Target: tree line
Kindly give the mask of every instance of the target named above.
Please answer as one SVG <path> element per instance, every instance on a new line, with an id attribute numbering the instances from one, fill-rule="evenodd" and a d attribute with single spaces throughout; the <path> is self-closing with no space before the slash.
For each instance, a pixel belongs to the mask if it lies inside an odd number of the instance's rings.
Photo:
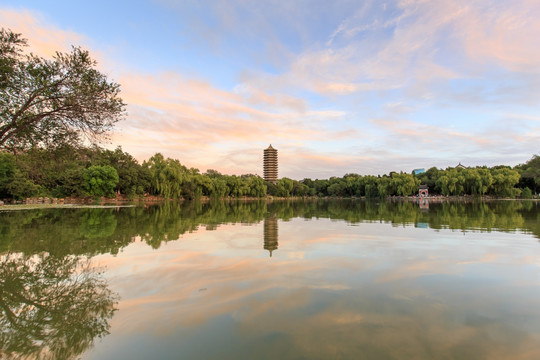
<path id="1" fill-rule="evenodd" d="M 51 149 L 35 147 L 18 153 L 0 152 L 0 199 L 21 199 L 40 196 L 57 198 L 74 197 L 113 197 L 120 194 L 132 198 L 148 195 L 172 199 L 198 199 L 204 196 L 210 198 L 240 198 L 244 197 L 259 198 L 269 195 L 279 197 L 365 197 L 372 198 L 394 196 L 410 196 L 416 194 L 420 184 L 428 185 L 431 195 L 457 196 L 464 195 L 487 195 L 499 197 L 515 197 L 530 198 L 540 190 L 540 157 L 536 155 L 526 163 L 512 168 L 507 166 L 438 169 L 434 167 L 419 175 L 393 172 L 380 176 L 351 174 L 327 179 L 304 179 L 300 181 L 282 177 L 276 183 L 266 182 L 258 175 L 226 175 L 211 169 L 201 173 L 198 169 L 185 167 L 176 159 L 166 158 L 159 152 L 141 164 L 132 156 L 119 147 L 114 150 L 104 149 L 96 146 L 88 147 L 65 144 Z"/>
<path id="2" fill-rule="evenodd" d="M 28 197 L 47 196 L 55 198 L 76 197 L 113 197 L 118 194 L 133 198 L 146 195 L 158 196 L 169 199 L 196 199 L 205 196 L 210 198 L 243 197 L 262 197 L 266 195 L 266 185 L 261 177 L 249 174 L 239 176 L 233 175 L 224 175 L 213 169 L 201 174 L 198 169 L 185 167 L 176 159 L 166 158 L 159 152 L 141 164 L 134 158 L 119 147 L 114 150 L 109 150 L 98 147 L 79 147 L 66 144 L 53 149 L 33 148 L 17 154 L 7 153 L 0 153 L 0 199 L 23 199 Z"/>
<path id="3" fill-rule="evenodd" d="M 459 167 L 443 169 L 433 167 L 423 173 L 415 175 L 414 173 L 392 172 L 387 175 L 380 176 L 352 174 L 347 174 L 342 177 L 332 177 L 328 179 L 313 179 L 306 178 L 300 181 L 284 178 L 279 180 L 274 184 L 268 184 L 268 194 L 282 197 L 295 196 L 342 197 L 363 197 L 372 198 L 394 196 L 410 196 L 418 193 L 418 189 L 421 184 L 428 186 L 430 195 L 456 196 L 467 195 L 489 195 L 499 197 L 513 197 L 532 198 L 540 189 L 540 156 L 535 155 L 524 164 L 513 167 L 506 166 L 463 168 Z"/>

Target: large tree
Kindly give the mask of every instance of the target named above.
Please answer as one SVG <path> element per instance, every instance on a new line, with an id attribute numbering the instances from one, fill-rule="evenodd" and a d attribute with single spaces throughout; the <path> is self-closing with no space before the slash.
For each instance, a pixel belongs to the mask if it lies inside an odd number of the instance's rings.
<path id="1" fill-rule="evenodd" d="M 21 35 L 5 29 L 0 29 L 0 149 L 16 151 L 36 146 L 54 146 L 66 143 L 81 143 L 84 139 L 95 141 L 105 135 L 124 114 L 125 105 L 119 95 L 121 86 L 108 80 L 106 76 L 96 69 L 96 61 L 91 58 L 88 52 L 76 46 L 68 53 L 57 53 L 51 60 L 23 52 L 27 42 Z"/>

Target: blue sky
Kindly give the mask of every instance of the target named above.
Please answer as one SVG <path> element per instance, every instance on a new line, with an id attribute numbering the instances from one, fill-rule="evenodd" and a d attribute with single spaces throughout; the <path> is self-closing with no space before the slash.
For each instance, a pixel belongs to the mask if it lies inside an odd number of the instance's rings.
<path id="1" fill-rule="evenodd" d="M 0 1 L 0 23 L 29 38 L 30 50 L 45 57 L 79 44 L 97 58 L 99 69 L 122 86 L 122 96 L 128 105 L 128 114 L 113 133 L 108 147 L 120 146 L 141 161 L 158 152 L 204 171 L 210 168 L 229 174 L 262 173 L 262 151 L 270 143 L 279 150 L 279 175 L 297 179 L 339 177 L 346 173 L 379 174 L 436 166 L 442 169 L 460 163 L 471 166 L 523 163 L 540 151 L 540 22 L 539 1 L 328 1 L 89 1 L 15 1 Z"/>

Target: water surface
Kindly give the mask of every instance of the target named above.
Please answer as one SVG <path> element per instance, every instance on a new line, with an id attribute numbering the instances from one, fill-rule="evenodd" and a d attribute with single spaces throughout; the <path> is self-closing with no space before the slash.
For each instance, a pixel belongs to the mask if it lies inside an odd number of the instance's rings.
<path id="1" fill-rule="evenodd" d="M 509 201 L 456 203 L 336 201 L 172 203 L 146 207 L 99 209 L 51 209 L 0 213 L 1 292 L 0 307 L 1 346 L 4 357 L 110 359 L 403 359 L 477 359 L 540 359 L 540 215 L 538 203 Z"/>

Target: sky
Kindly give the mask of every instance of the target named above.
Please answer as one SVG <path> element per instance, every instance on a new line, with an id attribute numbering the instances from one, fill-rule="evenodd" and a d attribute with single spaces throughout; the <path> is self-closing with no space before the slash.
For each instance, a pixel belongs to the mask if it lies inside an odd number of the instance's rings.
<path id="1" fill-rule="evenodd" d="M 279 153 L 279 177 L 301 178 L 327 178 L 351 173 L 378 175 L 429 167 L 516 165 L 525 162 L 540 151 L 540 0 L 479 1 L 475 0 L 318 1 L 228 0 L 80 1 L 0 0 L 0 25 L 22 34 L 29 42 L 29 50 L 41 56 L 52 57 L 56 51 L 68 52 L 72 45 L 87 49 L 98 62 L 97 68 L 122 87 L 121 97 L 127 104 L 127 114 L 103 146 L 113 149 L 119 146 L 142 163 L 157 152 L 203 172 L 210 168 L 226 174 L 262 174 L 263 151 L 270 143 Z"/>

